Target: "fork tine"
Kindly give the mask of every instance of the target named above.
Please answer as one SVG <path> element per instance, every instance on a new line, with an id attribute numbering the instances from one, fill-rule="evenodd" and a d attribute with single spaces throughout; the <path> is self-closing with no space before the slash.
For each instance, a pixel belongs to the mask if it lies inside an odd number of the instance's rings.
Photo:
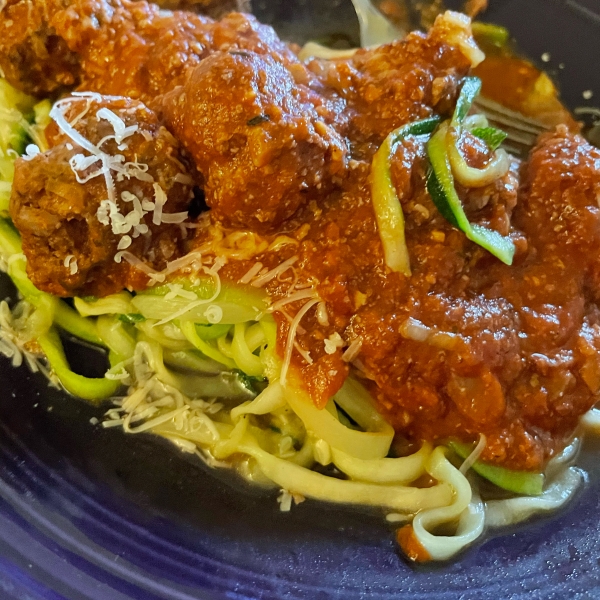
<path id="1" fill-rule="evenodd" d="M 500 129 L 506 132 L 508 137 L 503 143 L 503 147 L 509 152 L 521 157 L 526 157 L 529 152 L 536 142 L 539 135 L 545 131 L 549 131 L 551 128 L 538 121 L 507 108 L 502 105 L 484 97 L 479 96 L 474 103 L 475 108 L 485 115 L 491 125 Z"/>
<path id="2" fill-rule="evenodd" d="M 551 128 L 538 121 L 506 107 L 487 98 L 479 96 L 473 103 L 490 119 L 502 124 L 516 129 L 525 132 L 537 135 Z"/>

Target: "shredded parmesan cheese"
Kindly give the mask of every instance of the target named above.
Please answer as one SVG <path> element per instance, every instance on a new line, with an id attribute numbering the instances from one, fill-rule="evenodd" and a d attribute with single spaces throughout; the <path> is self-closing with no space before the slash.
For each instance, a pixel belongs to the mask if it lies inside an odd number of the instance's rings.
<path id="1" fill-rule="evenodd" d="M 288 334 L 285 347 L 284 359 L 282 364 L 280 380 L 281 385 L 285 387 L 287 379 L 287 374 L 291 362 L 292 354 L 294 347 L 294 342 L 299 324 L 306 313 L 316 304 L 321 300 L 318 299 L 312 299 L 305 303 L 305 305 L 299 310 L 289 328 Z"/>
<path id="2" fill-rule="evenodd" d="M 67 255 L 64 260 L 63 263 L 64 266 L 69 269 L 70 274 L 73 275 L 77 273 L 78 269 L 77 261 L 75 256 L 73 255 Z"/>
<path id="3" fill-rule="evenodd" d="M 316 294 L 312 288 L 308 288 L 294 293 L 287 296 L 279 300 L 269 307 L 269 312 L 275 312 L 279 311 L 281 307 L 285 306 L 287 304 L 302 300 L 309 298 L 315 298 Z"/>
<path id="4" fill-rule="evenodd" d="M 256 262 L 244 275 L 240 278 L 239 283 L 246 284 L 250 283 L 253 278 L 260 272 L 264 265 L 260 262 Z"/>
<path id="5" fill-rule="evenodd" d="M 316 314 L 318 323 L 322 326 L 325 327 L 329 326 L 329 322 L 327 308 L 325 302 L 320 302 L 317 308 Z"/>
<path id="6" fill-rule="evenodd" d="M 111 228 L 112 234 L 125 236 L 119 241 L 118 250 L 124 250 L 131 245 L 131 237 L 136 238 L 149 232 L 149 228 L 143 221 L 146 214 L 152 212 L 152 222 L 156 225 L 167 223 L 179 224 L 184 222 L 188 216 L 187 212 L 163 214 L 163 208 L 167 201 L 167 194 L 148 172 L 149 166 L 136 160 L 127 162 L 122 154 L 111 155 L 103 149 L 103 144 L 113 139 L 121 151 L 127 147 L 125 140 L 138 132 L 146 139 L 153 139 L 150 133 L 141 130 L 138 124 L 127 126 L 124 120 L 113 111 L 106 107 L 99 108 L 95 115 L 97 119 L 106 121 L 112 126 L 113 134 L 106 136 L 95 145 L 74 127 L 89 111 L 93 102 L 100 102 L 104 99 L 96 94 L 75 94 L 54 104 L 50 114 L 62 132 L 75 144 L 84 150 L 70 157 L 69 164 L 78 182 L 84 184 L 99 176 L 104 177 L 108 197 L 100 203 L 96 215 L 100 223 Z M 132 178 L 153 184 L 154 194 L 154 201 L 139 198 L 130 191 L 122 191 L 121 200 L 132 205 L 132 210 L 126 214 L 122 214 L 117 203 L 117 195 L 115 183 Z M 72 103 L 82 97 L 88 99 L 85 108 L 69 122 L 66 117 L 67 112 Z M 191 183 L 191 178 L 182 172 L 174 179 L 183 183 Z M 133 264 L 127 256 L 117 253 L 114 260 L 119 263 L 123 257 Z M 134 266 L 146 272 L 139 260 Z M 30 155 L 34 156 L 35 152 L 32 147 Z"/>
<path id="7" fill-rule="evenodd" d="M 296 350 L 309 365 L 314 363 L 309 351 L 304 350 L 296 340 L 294 343 L 294 347 Z M 298 328 L 297 333 L 300 333 L 300 328 Z"/>
<path id="8" fill-rule="evenodd" d="M 253 281 L 251 285 L 255 287 L 261 287 L 270 281 L 278 276 L 289 268 L 296 263 L 299 258 L 298 256 L 293 256 L 276 267 L 262 275 Z"/>
<path id="9" fill-rule="evenodd" d="M 342 337 L 336 332 L 332 334 L 328 338 L 324 340 L 324 348 L 326 353 L 330 355 L 334 354 L 337 350 L 339 348 L 343 347 L 344 343 Z"/>
<path id="10" fill-rule="evenodd" d="M 120 239 L 120 240 L 117 246 L 118 251 L 119 250 L 123 250 L 127 248 L 132 244 L 132 240 L 130 236 L 126 235 Z"/>
<path id="11" fill-rule="evenodd" d="M 216 305 L 210 305 L 204 313 L 204 315 L 209 323 L 213 324 L 217 324 L 221 322 L 223 317 L 223 310 L 220 306 Z"/>
<path id="12" fill-rule="evenodd" d="M 173 213 L 163 213 L 161 222 L 165 224 L 178 224 L 184 222 L 188 217 L 188 213 L 186 210 L 185 212 Z"/>
<path id="13" fill-rule="evenodd" d="M 346 350 L 342 355 L 342 361 L 350 363 L 355 361 L 359 354 L 362 346 L 363 342 L 361 338 L 357 338 L 352 341 Z"/>
<path id="14" fill-rule="evenodd" d="M 484 450 L 486 446 L 487 442 L 487 438 L 484 434 L 480 434 L 480 437 L 477 445 L 472 452 L 464 461 L 459 470 L 463 475 L 469 470 L 478 459 L 481 454 Z"/>
<path id="15" fill-rule="evenodd" d="M 154 196 L 155 201 L 154 204 L 155 204 L 152 221 L 154 225 L 160 225 L 162 222 L 162 210 L 167 200 L 166 193 L 158 183 L 154 183 L 153 185 L 155 197 Z"/>
<path id="16" fill-rule="evenodd" d="M 165 300 L 169 300 L 173 299 L 177 297 L 182 297 L 189 300 L 198 300 L 197 296 L 194 292 L 190 291 L 184 289 L 182 285 L 177 283 L 170 283 L 166 286 L 171 290 L 164 296 Z"/>
<path id="17" fill-rule="evenodd" d="M 131 265 L 145 274 L 153 281 L 161 282 L 165 280 L 165 275 L 153 269 L 130 252 L 126 250 L 123 250 L 116 253 L 114 261 L 120 264 L 123 258 Z"/>
<path id="18" fill-rule="evenodd" d="M 109 109 L 104 107 L 97 111 L 96 115 L 98 119 L 103 119 L 109 122 L 112 126 L 114 130 L 114 139 L 117 144 L 122 144 L 123 140 L 137 132 L 138 128 L 137 124 L 127 127 L 124 121 L 119 116 Z"/>
<path id="19" fill-rule="evenodd" d="M 193 185 L 193 180 L 189 175 L 182 173 L 177 173 L 177 175 L 175 176 L 173 181 L 176 183 L 180 183 L 186 185 Z"/>
<path id="20" fill-rule="evenodd" d="M 277 502 L 279 503 L 281 512 L 289 512 L 291 509 L 293 497 L 287 490 L 282 489 L 279 496 L 278 495 Z"/>
<path id="21" fill-rule="evenodd" d="M 218 274 L 218 271 L 222 265 L 222 264 L 217 257 L 212 268 L 203 267 L 203 271 L 214 278 L 215 282 L 215 290 L 212 296 L 207 299 L 198 299 L 189 303 L 189 304 L 153 325 L 153 327 L 160 326 L 180 317 L 191 310 L 197 307 L 205 304 L 209 304 L 215 301 L 221 292 L 221 280 Z"/>
<path id="22" fill-rule="evenodd" d="M 26 154 L 21 157 L 25 160 L 30 160 L 32 159 L 41 152 L 39 147 L 37 145 L 33 144 L 29 144 L 25 149 L 25 153 Z"/>

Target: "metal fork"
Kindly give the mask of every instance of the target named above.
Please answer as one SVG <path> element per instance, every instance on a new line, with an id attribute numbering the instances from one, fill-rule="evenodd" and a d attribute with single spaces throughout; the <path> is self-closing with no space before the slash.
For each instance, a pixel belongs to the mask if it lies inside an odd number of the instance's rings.
<path id="1" fill-rule="evenodd" d="M 405 36 L 407 32 L 401 30 L 373 5 L 371 0 L 351 0 L 358 18 L 360 30 L 361 46 L 366 47 L 388 43 L 401 38 Z"/>
<path id="2" fill-rule="evenodd" d="M 504 131 L 508 135 L 503 143 L 503 147 L 512 154 L 525 158 L 536 142 L 540 134 L 552 128 L 534 119 L 512 110 L 483 96 L 479 96 L 474 102 L 475 109 L 486 117 L 490 125 Z"/>

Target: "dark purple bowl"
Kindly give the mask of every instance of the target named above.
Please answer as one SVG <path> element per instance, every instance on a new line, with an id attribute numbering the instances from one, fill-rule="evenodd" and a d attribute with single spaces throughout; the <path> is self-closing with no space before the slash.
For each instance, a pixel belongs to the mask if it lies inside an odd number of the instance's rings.
<path id="1" fill-rule="evenodd" d="M 0 377 L 3 389 L 0 401 L 0 599 L 144 600 L 221 598 L 229 600 L 303 598 L 318 600 L 342 599 L 451 598 L 491 600 L 502 598 L 555 599 L 600 597 L 600 470 L 593 456 L 600 456 L 600 444 L 590 440 L 579 464 L 590 473 L 590 481 L 564 511 L 476 545 L 451 563 L 418 568 L 408 565 L 396 552 L 391 531 L 378 510 L 361 511 L 309 501 L 282 515 L 273 493 L 249 487 L 227 472 L 213 471 L 173 450 L 168 444 L 147 436 L 128 436 L 90 424 L 102 411 L 49 388 L 43 379 L 0 360 Z M 526 54 L 535 59 L 548 51 L 552 59 L 544 66 L 554 74 L 570 107 L 600 102 L 600 4 L 598 0 L 492 0 L 486 19 L 508 26 Z M 303 9 L 291 15 L 286 0 L 255 0 L 256 12 L 289 39 L 324 37 L 346 32 L 351 40 L 358 33 L 352 10 L 338 8 L 336 0 L 305 0 Z M 94 368 L 97 359 L 78 353 L 82 367 Z M 1 280 L 0 297 L 10 294 L 9 284 Z M 596 95 L 586 103 L 581 93 L 591 89 Z"/>

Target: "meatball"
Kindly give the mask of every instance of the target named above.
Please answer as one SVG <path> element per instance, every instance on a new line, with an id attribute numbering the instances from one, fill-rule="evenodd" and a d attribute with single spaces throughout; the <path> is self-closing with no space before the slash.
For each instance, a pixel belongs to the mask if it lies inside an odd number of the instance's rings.
<path id="1" fill-rule="evenodd" d="M 559 126 L 556 131 L 544 135 L 533 150 L 522 179 L 523 193 L 522 204 L 519 208 L 517 225 L 530 236 L 534 243 L 552 244 L 563 255 L 576 252 L 578 261 L 585 259 L 592 262 L 600 249 L 600 210 L 597 205 L 600 194 L 600 151 L 589 144 L 581 136 L 570 133 L 566 126 Z"/>
<path id="2" fill-rule="evenodd" d="M 583 137 L 569 132 L 567 125 L 557 127 L 556 131 L 543 135 L 531 153 L 529 162 L 523 172 L 522 183 L 522 198 L 516 214 L 518 226 L 529 236 L 530 244 L 538 248 L 543 247 L 543 254 L 549 261 L 553 260 L 567 270 L 574 280 L 578 273 L 597 300 L 600 296 L 600 210 L 598 203 L 600 196 L 600 151 L 585 141 Z"/>
<path id="3" fill-rule="evenodd" d="M 51 94 L 62 89 L 75 86 L 79 80 L 79 58 L 70 51 L 64 41 L 56 33 L 49 23 L 47 12 L 38 0 L 10 0 L 0 12 L 0 67 L 9 83 L 28 94 L 39 96 Z"/>
<path id="4" fill-rule="evenodd" d="M 52 146 L 47 152 L 17 160 L 9 212 L 22 237 L 29 277 L 38 288 L 58 296 L 88 295 L 103 296 L 125 288 L 138 289 L 147 286 L 149 269 L 160 269 L 183 253 L 181 224 L 186 218 L 191 192 L 191 180 L 181 160 L 177 142 L 158 121 L 156 115 L 140 102 L 122 98 L 92 95 L 65 99 L 56 108 L 57 127 L 49 135 Z"/>
<path id="5" fill-rule="evenodd" d="M 205 190 L 206 198 L 215 218 L 232 225 L 262 229 L 277 225 L 292 215 L 311 198 L 329 189 L 344 176 L 347 152 L 346 143 L 326 122 L 328 109 L 324 99 L 302 84 L 297 83 L 289 70 L 271 57 L 244 51 L 214 54 L 193 71 L 185 85 L 166 95 L 163 101 L 163 111 L 168 125 L 194 159 L 197 167 L 206 179 Z"/>
<path id="6" fill-rule="evenodd" d="M 135 2 L 127 0 L 74 0 L 69 6 L 52 14 L 51 23 L 70 50 L 80 56 L 82 75 L 80 89 L 108 94 L 123 95 L 147 102 L 184 79 L 185 73 L 208 54 L 210 46 L 210 29 L 213 23 L 210 19 L 190 13 L 162 11 L 156 6 L 143 1 Z"/>

